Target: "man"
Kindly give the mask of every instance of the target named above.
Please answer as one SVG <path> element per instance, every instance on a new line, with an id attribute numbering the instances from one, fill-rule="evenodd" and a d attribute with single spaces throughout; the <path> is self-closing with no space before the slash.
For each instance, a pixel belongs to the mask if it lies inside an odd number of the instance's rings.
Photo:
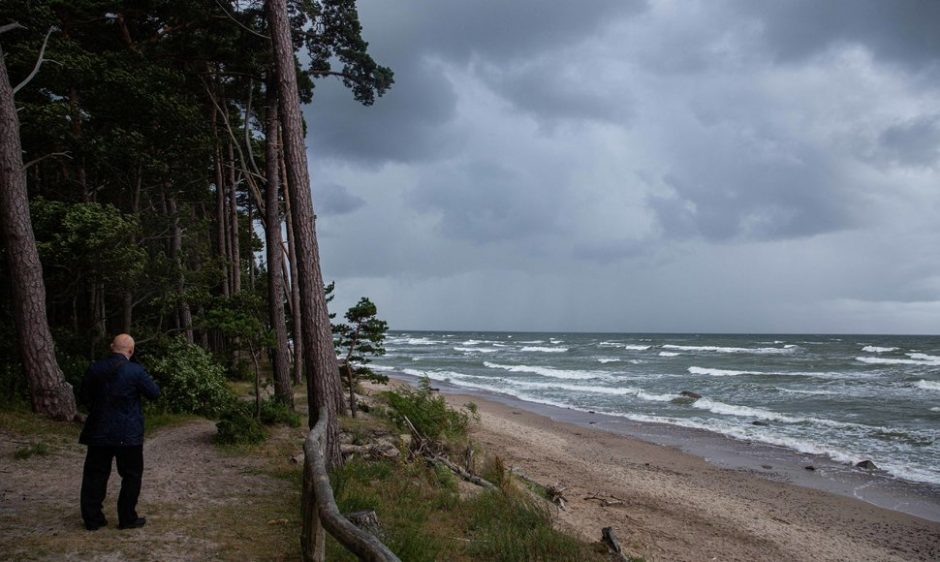
<path id="1" fill-rule="evenodd" d="M 140 491 L 143 469 L 143 444 L 144 422 L 140 395 L 153 399 L 159 397 L 160 389 L 141 365 L 129 361 L 134 352 L 135 341 L 129 334 L 120 334 L 113 339 L 110 356 L 92 364 L 86 372 L 81 389 L 82 398 L 90 410 L 80 437 L 80 443 L 87 445 L 88 449 L 84 465 L 81 492 L 81 512 L 86 529 L 93 531 L 108 524 L 101 510 L 114 457 L 117 462 L 117 470 L 122 479 L 118 503 L 119 530 L 143 527 L 147 519 L 137 516 L 136 507 Z"/>

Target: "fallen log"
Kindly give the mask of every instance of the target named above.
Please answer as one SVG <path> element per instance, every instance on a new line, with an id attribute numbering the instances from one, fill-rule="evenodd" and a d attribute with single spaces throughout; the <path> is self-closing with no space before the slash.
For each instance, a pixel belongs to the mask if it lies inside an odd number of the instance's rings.
<path id="1" fill-rule="evenodd" d="M 446 467 L 465 480 L 488 489 L 497 489 L 496 485 L 478 476 L 472 474 L 467 471 L 446 458 L 438 455 L 431 455 L 429 454 L 424 456 L 429 462 Z"/>

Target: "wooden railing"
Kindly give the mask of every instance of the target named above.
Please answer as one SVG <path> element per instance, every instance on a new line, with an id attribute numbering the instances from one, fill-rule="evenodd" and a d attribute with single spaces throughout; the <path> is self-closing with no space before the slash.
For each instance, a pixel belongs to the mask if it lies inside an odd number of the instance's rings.
<path id="1" fill-rule="evenodd" d="M 303 525 L 301 533 L 302 554 L 304 562 L 325 562 L 325 532 L 329 533 L 345 548 L 357 556 L 360 560 L 372 562 L 400 562 L 399 558 L 386 547 L 378 538 L 354 525 L 341 514 L 335 502 L 326 466 L 324 453 L 327 422 L 325 410 L 321 410 L 318 420 L 307 436 L 304 446 L 305 458 L 302 502 L 303 506 Z"/>

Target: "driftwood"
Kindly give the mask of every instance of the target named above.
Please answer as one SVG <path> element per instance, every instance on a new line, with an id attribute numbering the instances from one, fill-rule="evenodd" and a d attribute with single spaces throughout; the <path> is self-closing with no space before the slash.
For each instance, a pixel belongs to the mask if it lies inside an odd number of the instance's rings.
<path id="1" fill-rule="evenodd" d="M 608 495 L 605 497 L 595 492 L 591 495 L 584 498 L 586 500 L 594 500 L 599 501 L 602 506 L 605 507 L 617 505 L 623 505 L 626 501 L 613 495 Z"/>
<path id="2" fill-rule="evenodd" d="M 441 450 L 440 446 L 420 433 L 407 416 L 404 416 L 404 420 L 409 428 L 412 436 L 412 441 L 411 452 L 412 456 L 421 456 L 430 463 L 445 467 L 467 481 L 482 487 L 490 489 L 497 489 L 496 485 L 474 474 L 452 462 L 442 453 L 434 453 L 435 449 Z"/>
<path id="3" fill-rule="evenodd" d="M 625 555 L 618 540 L 611 527 L 606 527 L 602 529 L 602 542 L 607 545 L 613 557 L 617 560 L 625 562 L 629 562 L 630 558 Z"/>
<path id="4" fill-rule="evenodd" d="M 561 482 L 554 485 L 545 487 L 549 500 L 553 503 L 559 506 L 562 511 L 566 509 L 567 498 L 564 496 L 564 492 L 568 487 L 561 486 Z"/>
<path id="5" fill-rule="evenodd" d="M 497 489 L 496 485 L 478 476 L 471 474 L 463 468 L 455 464 L 445 457 L 437 455 L 426 455 L 425 457 L 429 462 L 446 467 L 465 480 L 482 487 L 489 489 Z"/>

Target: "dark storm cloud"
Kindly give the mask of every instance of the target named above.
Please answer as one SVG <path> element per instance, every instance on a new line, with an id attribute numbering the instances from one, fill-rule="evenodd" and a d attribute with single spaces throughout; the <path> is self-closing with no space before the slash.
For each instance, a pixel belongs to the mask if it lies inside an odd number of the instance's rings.
<path id="1" fill-rule="evenodd" d="M 802 0 L 755 2 L 749 0 L 738 0 L 735 4 L 738 10 L 758 17 L 763 24 L 765 38 L 772 52 L 781 60 L 796 61 L 835 45 L 856 43 L 866 45 L 877 57 L 907 65 L 925 65 L 936 66 L 940 52 L 940 34 L 937 29 L 940 18 L 940 2 L 934 0 Z"/>
<path id="2" fill-rule="evenodd" d="M 536 118 L 544 124 L 553 125 L 562 120 L 571 122 L 584 121 L 612 122 L 623 125 L 628 123 L 633 114 L 633 102 L 630 92 L 614 84 L 603 84 L 603 76 L 597 76 L 592 70 L 579 74 L 578 61 L 571 61 L 566 65 L 561 65 L 557 56 L 542 58 L 530 64 L 491 68 L 482 75 L 487 84 L 519 110 Z"/>
<path id="3" fill-rule="evenodd" d="M 365 35 L 375 59 L 395 71 L 395 83 L 391 90 L 372 107 L 364 108 L 357 104 L 336 80 L 318 81 L 314 101 L 305 114 L 313 129 L 311 143 L 315 153 L 337 158 L 349 158 L 361 163 L 432 161 L 460 149 L 462 140 L 460 134 L 445 128 L 455 115 L 456 92 L 442 70 L 444 64 L 466 65 L 473 59 L 489 61 L 496 65 L 583 40 L 610 21 L 641 11 L 646 3 L 639 0 L 603 0 L 584 5 L 577 3 L 545 3 L 538 0 L 447 2 L 425 0 L 407 5 L 384 2 L 365 2 L 359 7 Z M 520 76 L 506 82 L 507 94 L 517 102 L 536 111 L 557 111 L 573 117 L 602 113 L 598 117 L 608 116 L 619 109 L 592 109 L 602 107 L 573 91 L 556 89 L 559 80 L 534 84 L 531 76 Z M 532 85 L 528 102 L 524 88 Z"/>
<path id="4" fill-rule="evenodd" d="M 883 156 L 891 162 L 904 166 L 932 166 L 936 165 L 940 156 L 940 115 L 924 116 L 924 117 L 890 127 L 883 131 L 879 137 L 879 143 Z"/>
<path id="5" fill-rule="evenodd" d="M 922 331 L 940 325 L 940 268 L 930 251 L 940 240 L 932 210 L 937 208 L 940 147 L 940 32 L 940 0 L 682 0 L 555 2 L 532 0 L 458 2 L 359 0 L 364 34 L 376 59 L 396 71 L 396 85 L 371 108 L 362 108 L 336 81 L 318 85 L 309 118 L 313 185 L 321 213 L 325 273 L 339 282 L 338 306 L 369 294 L 396 327 L 571 329 Z"/>
<path id="6" fill-rule="evenodd" d="M 310 140 L 315 158 L 320 155 L 351 159 L 361 163 L 379 163 L 386 160 L 408 162 L 433 159 L 459 146 L 459 135 L 446 129 L 445 125 L 455 116 L 456 96 L 453 86 L 432 63 L 411 61 L 396 67 L 392 61 L 397 83 L 371 107 L 364 107 L 356 102 L 342 84 L 334 80 L 319 82 L 315 90 L 314 103 L 307 107 L 306 117 L 312 128 Z"/>
<path id="7" fill-rule="evenodd" d="M 363 206 L 365 202 L 362 198 L 349 193 L 346 188 L 340 185 L 331 183 L 321 185 L 314 185 L 313 190 L 319 213 L 325 215 L 341 215 L 350 213 L 355 211 Z"/>
<path id="8" fill-rule="evenodd" d="M 424 179 L 410 194 L 410 202 L 419 210 L 440 214 L 440 232 L 451 238 L 486 243 L 532 237 L 549 232 L 556 228 L 556 220 L 560 209 L 544 194 L 534 193 L 532 175 L 525 170 L 513 169 L 505 165 L 491 162 L 472 162 L 451 170 L 445 174 Z"/>
<path id="9" fill-rule="evenodd" d="M 842 184 L 825 158 L 806 150 L 798 160 L 767 162 L 745 159 L 724 161 L 720 168 L 712 160 L 686 161 L 684 168 L 663 176 L 663 182 L 673 190 L 675 196 L 652 196 L 649 201 L 667 237 L 681 238 L 697 235 L 709 240 L 749 239 L 762 240 L 802 237 L 838 230 L 854 224 L 853 209 L 845 205 L 844 194 L 836 187 Z M 706 155 L 711 159 L 716 154 L 712 152 Z"/>
<path id="10" fill-rule="evenodd" d="M 642 12 L 647 4 L 642 0 L 593 0 L 589 2 L 546 2 L 542 0 L 479 0 L 471 2 L 442 2 L 438 0 L 418 0 L 409 2 L 406 10 L 400 3 L 380 2 L 361 3 L 360 10 L 371 43 L 384 52 L 401 53 L 402 58 L 429 54 L 465 64 L 473 56 L 494 61 L 507 61 L 530 56 L 589 37 L 605 24 Z"/>

